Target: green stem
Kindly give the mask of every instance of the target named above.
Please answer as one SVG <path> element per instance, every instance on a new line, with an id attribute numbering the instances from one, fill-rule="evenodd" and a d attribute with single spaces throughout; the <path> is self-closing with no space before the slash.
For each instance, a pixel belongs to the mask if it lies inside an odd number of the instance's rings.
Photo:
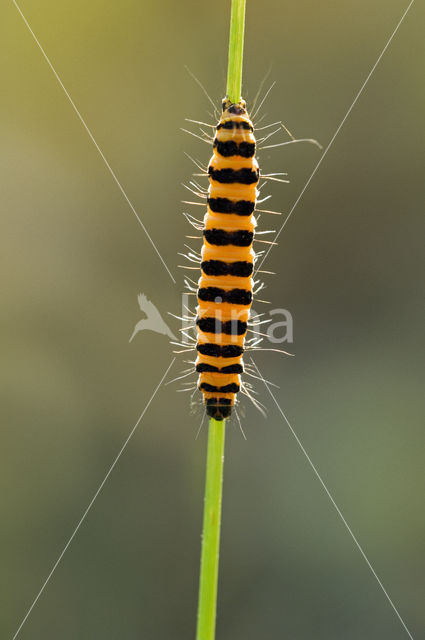
<path id="1" fill-rule="evenodd" d="M 244 36 L 245 14 L 246 0 L 232 0 L 230 29 L 228 67 L 227 84 L 227 97 L 234 103 L 239 102 L 241 98 L 242 76 L 243 52 Z"/>
<path id="2" fill-rule="evenodd" d="M 196 640 L 215 640 L 215 631 L 217 594 L 219 554 L 222 492 L 225 431 L 225 420 L 219 421 L 210 418 L 209 428 L 204 509 L 202 547 L 199 592 L 197 631 Z"/>

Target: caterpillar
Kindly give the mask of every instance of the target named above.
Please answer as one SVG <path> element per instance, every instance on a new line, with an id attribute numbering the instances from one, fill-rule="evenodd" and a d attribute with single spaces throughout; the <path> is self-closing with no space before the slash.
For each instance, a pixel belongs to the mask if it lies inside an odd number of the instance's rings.
<path id="1" fill-rule="evenodd" d="M 256 147 L 253 124 L 247 112 L 245 100 L 234 104 L 225 97 L 222 102 L 222 115 L 217 125 L 213 142 L 213 153 L 208 166 L 207 212 L 203 224 L 203 244 L 201 252 L 201 275 L 197 288 L 196 328 L 197 336 L 195 370 L 199 373 L 198 388 L 202 393 L 207 415 L 220 421 L 230 416 L 241 386 L 241 375 L 244 371 L 243 358 L 245 340 L 253 294 L 253 279 L 254 257 L 253 242 L 256 223 L 254 213 L 258 193 L 257 188 L 260 175 L 258 162 L 255 157 Z"/>

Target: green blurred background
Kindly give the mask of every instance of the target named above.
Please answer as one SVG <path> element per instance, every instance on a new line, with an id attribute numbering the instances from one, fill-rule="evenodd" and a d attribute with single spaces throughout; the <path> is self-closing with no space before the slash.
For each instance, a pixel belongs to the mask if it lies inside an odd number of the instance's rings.
<path id="1" fill-rule="evenodd" d="M 172 1 L 70 2 L 22 0 L 21 8 L 177 280 L 173 285 L 11 1 L 1 4 L 1 35 L 2 290 L 1 617 L 1 637 L 12 637 L 170 361 L 171 349 L 165 336 L 144 332 L 127 342 L 141 314 L 136 295 L 143 291 L 162 312 L 179 312 L 183 277 L 178 268 L 185 233 L 192 233 L 180 212 L 191 165 L 182 152 L 208 160 L 208 147 L 180 131 L 186 117 L 209 121 L 209 103 L 185 70 L 187 64 L 219 104 L 225 89 L 229 2 Z M 423 5 L 417 1 L 412 8 L 264 266 L 278 274 L 268 282 L 267 299 L 294 314 L 294 359 L 261 352 L 255 359 L 264 375 L 281 386 L 275 394 L 415 639 L 425 631 L 424 595 L 423 268 L 423 152 L 424 146 Z M 195 440 L 202 413 L 190 414 L 188 398 L 171 385 L 160 390 L 18 636 L 23 639 L 185 639 L 194 638 L 206 445 L 206 430 Z M 235 421 L 228 425 L 217 639 L 400 639 L 408 637 L 262 384 L 259 397 L 270 408 L 266 421 L 245 402 L 244 441 Z M 406 7 L 408 2 L 248 0 L 243 96 L 251 100 L 269 68 L 277 84 L 265 106 L 263 124 L 281 119 L 297 137 L 313 136 L 326 146 Z M 263 152 L 260 158 L 264 171 L 289 171 L 292 184 L 272 186 L 274 209 L 288 211 L 321 155 L 316 147 L 299 144 Z"/>

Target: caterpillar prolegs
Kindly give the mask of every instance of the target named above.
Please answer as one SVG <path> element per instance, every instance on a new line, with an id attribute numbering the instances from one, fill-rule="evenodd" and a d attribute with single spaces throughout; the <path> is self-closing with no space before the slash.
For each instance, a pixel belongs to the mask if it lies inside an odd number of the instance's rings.
<path id="1" fill-rule="evenodd" d="M 222 104 L 222 115 L 216 129 L 213 145 L 213 154 L 208 167 L 209 187 L 207 197 L 207 212 L 204 218 L 201 258 L 201 275 L 197 292 L 198 305 L 196 311 L 197 343 L 196 370 L 199 374 L 198 388 L 203 394 L 207 415 L 217 420 L 229 417 L 240 389 L 243 370 L 243 354 L 250 309 L 252 302 L 254 254 L 253 241 L 256 221 L 253 214 L 255 209 L 259 176 L 259 167 L 255 156 L 256 144 L 253 125 L 247 113 L 245 100 L 234 104 L 225 98 Z"/>

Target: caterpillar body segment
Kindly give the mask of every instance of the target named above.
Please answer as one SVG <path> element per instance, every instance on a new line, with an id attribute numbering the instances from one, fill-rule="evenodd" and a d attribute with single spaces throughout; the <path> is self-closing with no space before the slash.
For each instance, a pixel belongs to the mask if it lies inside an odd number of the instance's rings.
<path id="1" fill-rule="evenodd" d="M 254 212 L 258 193 L 259 167 L 255 157 L 256 144 L 253 125 L 247 113 L 245 100 L 234 104 L 224 98 L 222 116 L 217 126 L 213 144 L 213 155 L 208 166 L 209 187 L 207 197 L 207 212 L 204 218 L 201 258 L 201 274 L 197 293 L 198 305 L 196 310 L 197 348 L 196 370 L 199 374 L 198 387 L 203 394 L 207 415 L 220 421 L 230 415 L 241 386 L 242 360 L 252 297 L 253 282 L 252 277 L 255 254 L 252 247 L 255 230 Z"/>

